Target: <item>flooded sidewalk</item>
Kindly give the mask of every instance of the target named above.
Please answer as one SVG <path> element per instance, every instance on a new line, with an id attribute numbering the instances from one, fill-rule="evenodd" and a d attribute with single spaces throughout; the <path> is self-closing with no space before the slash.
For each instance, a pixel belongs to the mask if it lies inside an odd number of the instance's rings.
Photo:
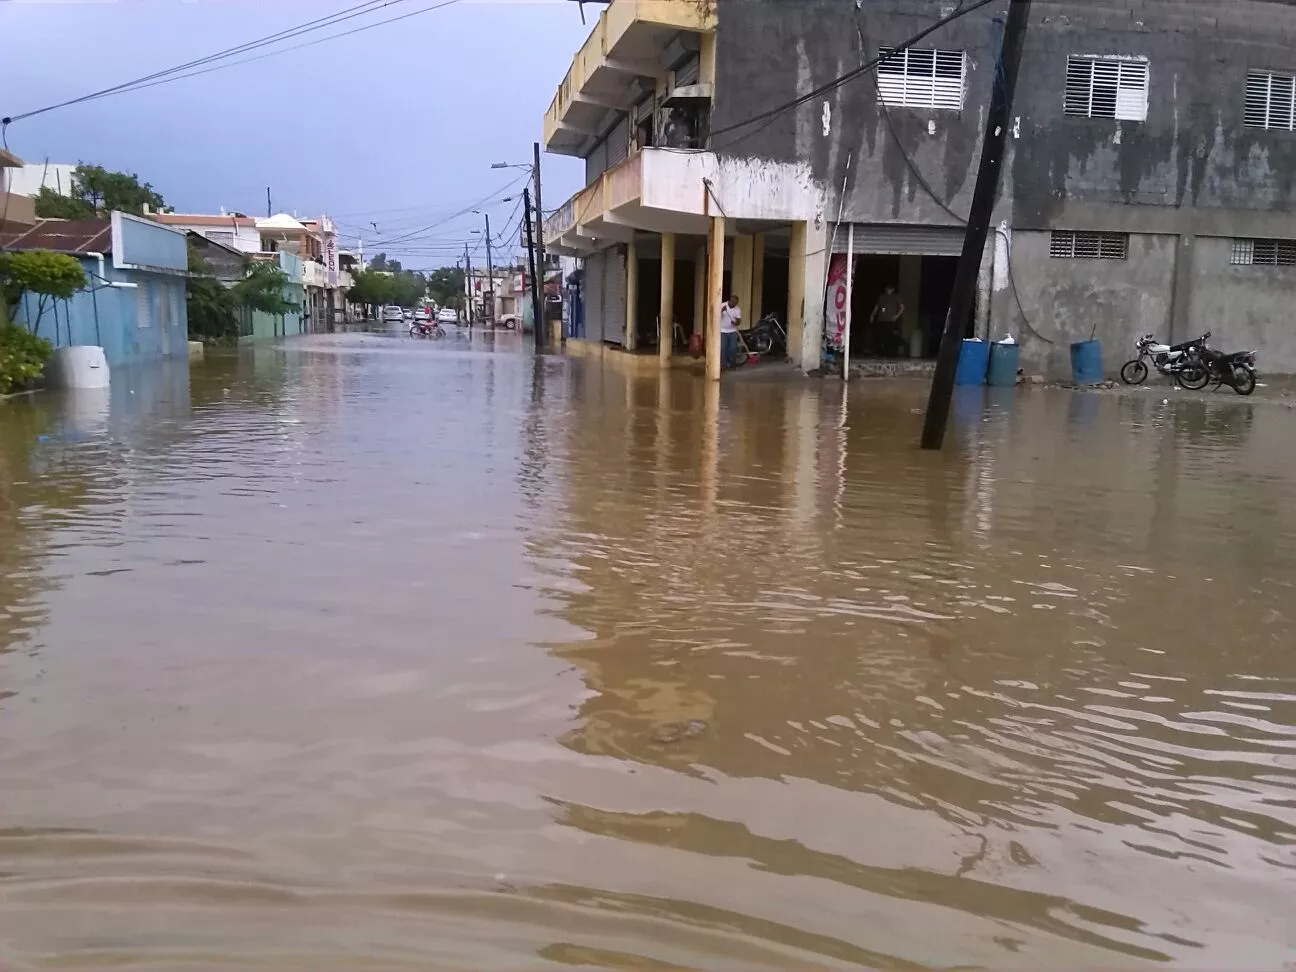
<path id="1" fill-rule="evenodd" d="M 8 969 L 941 968 L 1283 967 L 1296 950 L 1287 894 L 1296 872 L 1296 414 L 1227 392 L 1206 396 L 960 388 L 943 453 L 917 451 L 925 383 L 749 380 L 710 385 L 683 373 L 635 377 L 586 361 L 528 355 L 523 336 L 487 333 L 427 343 L 363 334 L 322 337 L 120 376 L 104 398 L 38 396 L 0 403 L 0 961 Z"/>

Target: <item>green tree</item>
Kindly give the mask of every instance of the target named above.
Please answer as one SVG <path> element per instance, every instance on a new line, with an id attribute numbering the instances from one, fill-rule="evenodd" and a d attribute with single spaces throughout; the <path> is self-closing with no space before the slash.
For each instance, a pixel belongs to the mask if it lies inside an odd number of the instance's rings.
<path id="1" fill-rule="evenodd" d="M 37 301 L 35 320 L 27 320 L 32 333 L 38 333 L 40 322 L 46 309 L 55 300 L 67 300 L 86 286 L 87 278 L 79 261 L 71 255 L 42 250 L 0 253 L 0 287 L 9 320 L 14 320 L 19 307 L 29 295 L 36 295 Z"/>
<path id="2" fill-rule="evenodd" d="M 0 395 L 28 387 L 40 376 L 53 350 L 50 342 L 15 325 L 0 324 Z"/>
<path id="3" fill-rule="evenodd" d="M 465 289 L 465 273 L 462 267 L 443 267 L 432 271 L 427 280 L 427 293 L 440 307 L 452 307 L 458 309 L 462 307 Z"/>
<path id="4" fill-rule="evenodd" d="M 190 243 L 188 250 L 188 268 L 190 276 L 187 282 L 186 298 L 189 333 L 205 343 L 222 344 L 237 344 L 238 332 L 237 308 L 231 291 L 213 276 L 210 266 L 196 247 Z"/>
<path id="5" fill-rule="evenodd" d="M 102 215 L 115 210 L 141 215 L 145 205 L 156 211 L 165 208 L 164 200 L 148 182 L 141 182 L 137 174 L 112 171 L 82 162 L 74 168 L 69 194 L 65 196 L 43 187 L 35 199 L 36 213 L 41 218 L 84 218 L 96 215 Z"/>
<path id="6" fill-rule="evenodd" d="M 276 315 L 284 315 L 298 309 L 296 302 L 285 297 L 285 288 L 289 282 L 287 275 L 274 263 L 253 260 L 247 267 L 244 277 L 231 288 L 236 303 L 245 310 L 263 312 Z"/>

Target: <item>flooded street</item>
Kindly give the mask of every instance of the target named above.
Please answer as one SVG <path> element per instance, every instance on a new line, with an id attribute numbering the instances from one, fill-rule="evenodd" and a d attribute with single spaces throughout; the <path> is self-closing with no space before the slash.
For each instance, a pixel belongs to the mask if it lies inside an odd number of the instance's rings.
<path id="1" fill-rule="evenodd" d="M 1086 394 L 1038 388 L 959 398 L 943 454 L 916 451 L 924 384 L 840 384 L 740 377 L 717 388 L 687 375 L 631 377 L 587 360 L 530 357 L 518 334 L 428 343 L 360 335 L 314 338 L 173 368 L 115 374 L 111 397 L 0 401 L 0 968 L 13 969 L 847 968 L 1111 968 L 1162 962 L 1197 968 L 1282 968 L 1296 950 L 1296 414 L 1275 402 Z"/>

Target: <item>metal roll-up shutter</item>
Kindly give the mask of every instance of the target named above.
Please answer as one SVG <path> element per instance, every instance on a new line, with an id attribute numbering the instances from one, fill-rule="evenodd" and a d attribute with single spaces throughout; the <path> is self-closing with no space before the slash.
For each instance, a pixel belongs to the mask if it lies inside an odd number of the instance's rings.
<path id="1" fill-rule="evenodd" d="M 600 176 L 607 167 L 607 144 L 605 140 L 597 143 L 586 157 L 586 175 L 585 184 L 588 185 Z"/>
<path id="2" fill-rule="evenodd" d="M 674 70 L 674 87 L 698 84 L 700 75 L 700 58 L 694 55 Z"/>
<path id="3" fill-rule="evenodd" d="M 947 256 L 961 256 L 965 232 L 961 227 L 872 224 L 856 224 L 854 235 L 854 251 L 860 253 Z M 846 226 L 838 230 L 835 249 L 841 252 L 845 251 Z"/>
<path id="4" fill-rule="evenodd" d="M 607 168 L 611 168 L 626 159 L 628 151 L 629 129 L 629 117 L 623 117 L 607 137 Z"/>
<path id="5" fill-rule="evenodd" d="M 585 331 L 587 339 L 595 341 L 602 341 L 604 277 L 605 251 L 589 254 L 585 259 L 583 282 L 584 293 Z"/>
<path id="6" fill-rule="evenodd" d="M 624 344 L 624 329 L 626 310 L 626 265 L 625 246 L 618 243 L 615 247 L 606 251 L 604 303 L 604 341 L 620 345 Z"/>

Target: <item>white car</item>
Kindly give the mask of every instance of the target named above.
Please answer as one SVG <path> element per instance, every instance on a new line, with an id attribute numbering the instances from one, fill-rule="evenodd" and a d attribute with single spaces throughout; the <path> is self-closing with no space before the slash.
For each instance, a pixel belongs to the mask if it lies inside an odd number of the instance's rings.
<path id="1" fill-rule="evenodd" d="M 439 324 L 446 325 L 457 325 L 458 321 L 458 314 L 453 308 L 447 307 L 438 311 L 436 315 L 436 320 Z"/>
<path id="2" fill-rule="evenodd" d="M 417 322 L 432 320 L 432 312 L 425 306 L 421 305 L 415 309 L 413 319 Z"/>
<path id="3" fill-rule="evenodd" d="M 402 309 L 394 305 L 389 305 L 383 308 L 382 317 L 383 323 L 399 323 L 403 322 L 404 316 Z"/>

